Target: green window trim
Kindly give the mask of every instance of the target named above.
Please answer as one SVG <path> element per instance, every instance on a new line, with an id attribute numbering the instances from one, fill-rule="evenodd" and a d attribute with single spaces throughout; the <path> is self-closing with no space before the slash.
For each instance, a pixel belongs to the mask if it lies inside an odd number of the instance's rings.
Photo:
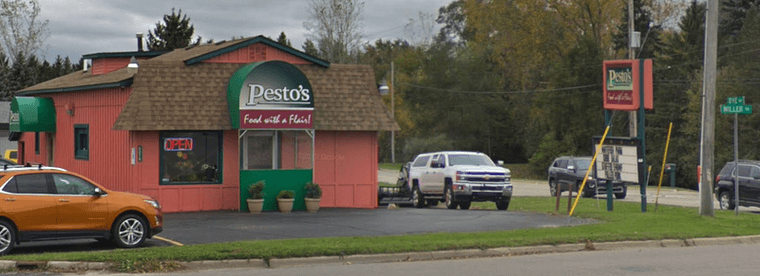
<path id="1" fill-rule="evenodd" d="M 74 147 L 75 153 L 74 155 L 75 159 L 84 160 L 89 160 L 89 143 L 90 139 L 89 132 L 89 124 L 74 124 L 74 143 L 75 143 Z"/>

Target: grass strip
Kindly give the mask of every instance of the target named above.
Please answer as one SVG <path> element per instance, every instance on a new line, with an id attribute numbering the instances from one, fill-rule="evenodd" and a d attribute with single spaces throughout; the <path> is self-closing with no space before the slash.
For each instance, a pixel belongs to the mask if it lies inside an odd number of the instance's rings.
<path id="1" fill-rule="evenodd" d="M 615 212 L 606 212 L 606 201 L 600 200 L 598 207 L 595 199 L 582 199 L 577 208 L 575 217 L 593 219 L 595 223 L 577 226 L 466 233 L 437 233 L 395 236 L 343 237 L 273 240 L 259 240 L 174 247 L 161 247 L 95 252 L 69 252 L 2 256 L 2 259 L 29 261 L 44 261 L 49 260 L 111 262 L 120 263 L 148 260 L 154 261 L 183 261 L 241 259 L 262 259 L 318 256 L 332 256 L 462 249 L 527 246 L 531 245 L 577 243 L 589 241 L 598 242 L 632 240 L 673 239 L 683 239 L 705 237 L 738 236 L 760 234 L 760 216 L 749 213 L 742 213 L 736 217 L 732 211 L 716 210 L 716 217 L 701 217 L 696 208 L 660 206 L 656 213 L 651 205 L 646 213 L 641 213 L 639 203 L 615 202 Z M 557 216 L 568 216 L 554 213 L 554 199 L 546 197 L 515 197 L 511 203 L 510 211 L 536 212 Z M 494 203 L 475 203 L 473 209 L 494 209 Z M 565 200 L 561 206 L 567 205 Z"/>

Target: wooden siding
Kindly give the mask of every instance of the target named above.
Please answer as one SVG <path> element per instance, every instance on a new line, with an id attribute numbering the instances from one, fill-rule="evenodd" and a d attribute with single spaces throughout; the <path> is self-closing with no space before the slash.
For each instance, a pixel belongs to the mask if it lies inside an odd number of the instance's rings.
<path id="1" fill-rule="evenodd" d="M 104 186 L 109 189 L 124 191 L 137 191 L 137 185 L 131 181 L 129 138 L 128 131 L 112 131 L 111 128 L 129 95 L 131 88 L 114 88 L 101 90 L 67 93 L 51 94 L 56 111 L 56 133 L 40 133 L 40 149 L 39 154 L 35 154 L 35 136 L 33 132 L 24 132 L 20 140 L 24 142 L 25 150 L 25 162 L 38 163 L 60 167 L 83 175 Z M 74 159 L 74 124 L 85 124 L 89 126 L 89 160 Z M 52 135 L 53 142 L 53 163 L 49 162 L 49 146 L 47 142 Z M 69 115 L 67 110 L 72 110 L 74 115 Z"/>
<path id="2" fill-rule="evenodd" d="M 92 60 L 92 66 L 91 70 L 93 75 L 97 75 L 106 74 L 117 70 L 125 67 L 130 63 L 130 58 L 100 58 Z"/>
<path id="3" fill-rule="evenodd" d="M 325 207 L 372 208 L 377 208 L 377 180 L 378 162 L 377 147 L 378 143 L 377 132 L 320 131 L 316 131 L 315 171 L 315 181 L 323 188 L 323 195 L 320 206 Z"/>
<path id="4" fill-rule="evenodd" d="M 254 62 L 273 60 L 279 60 L 291 63 L 292 64 L 310 64 L 310 62 L 277 49 L 264 44 L 254 44 L 247 47 L 239 49 L 235 51 L 223 54 L 219 56 L 203 61 L 207 63 L 238 63 L 242 64 Z"/>
<path id="5" fill-rule="evenodd" d="M 148 131 L 132 132 L 132 142 L 131 147 L 136 148 L 143 146 L 143 162 L 137 162 L 133 169 L 134 180 L 139 186 L 137 193 L 148 195 L 157 199 L 162 205 L 163 211 L 168 213 L 219 210 L 238 210 L 239 186 L 238 143 L 237 130 L 223 132 L 223 145 L 222 184 L 197 185 L 160 185 L 160 177 L 159 173 L 160 161 L 159 157 L 161 142 L 159 136 L 160 132 L 154 131 Z"/>

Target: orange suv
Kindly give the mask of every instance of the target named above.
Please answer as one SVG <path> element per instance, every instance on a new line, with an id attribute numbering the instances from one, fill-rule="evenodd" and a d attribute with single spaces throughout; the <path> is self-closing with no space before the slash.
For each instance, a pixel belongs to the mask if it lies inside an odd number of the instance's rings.
<path id="1" fill-rule="evenodd" d="M 148 196 L 108 190 L 81 175 L 58 168 L 41 166 L 29 167 L 4 165 L 0 169 L 0 255 L 10 252 L 17 243 L 31 241 L 92 238 L 102 241 L 113 241 L 117 246 L 127 248 L 138 247 L 147 239 L 163 230 L 163 217 L 160 205 L 156 200 Z"/>

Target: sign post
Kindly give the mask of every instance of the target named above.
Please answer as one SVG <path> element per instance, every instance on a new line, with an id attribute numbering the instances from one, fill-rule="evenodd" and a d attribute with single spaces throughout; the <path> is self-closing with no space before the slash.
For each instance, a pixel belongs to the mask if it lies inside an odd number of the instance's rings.
<path id="1" fill-rule="evenodd" d="M 734 114 L 734 167 L 737 172 L 736 177 L 733 177 L 734 191 L 735 211 L 735 215 L 739 216 L 738 215 L 739 209 L 739 189 L 737 177 L 738 177 L 738 115 L 740 114 L 747 115 L 752 113 L 752 105 L 746 105 L 744 100 L 744 96 L 740 96 L 736 97 L 731 97 L 727 98 L 727 105 L 720 105 L 721 114 Z"/>

